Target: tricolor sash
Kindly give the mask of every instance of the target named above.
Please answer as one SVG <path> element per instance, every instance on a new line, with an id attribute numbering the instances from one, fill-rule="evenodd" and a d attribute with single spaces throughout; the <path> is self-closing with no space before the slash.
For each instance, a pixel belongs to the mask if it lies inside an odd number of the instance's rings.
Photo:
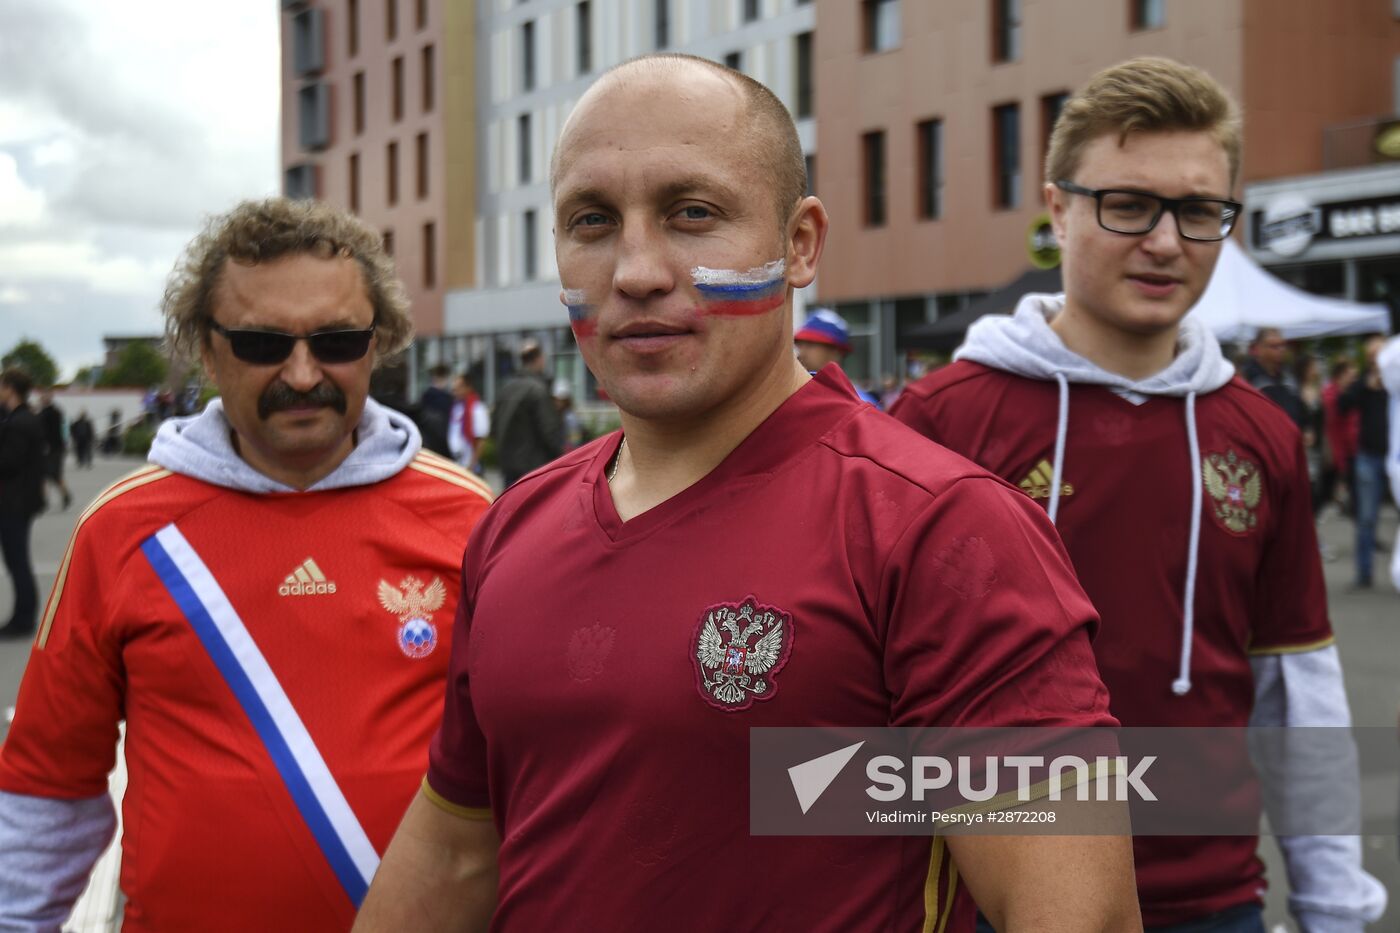
<path id="1" fill-rule="evenodd" d="M 145 541 L 141 548 L 234 694 L 266 748 L 301 815 L 352 903 L 358 908 L 379 863 L 379 857 L 341 791 L 300 718 L 252 637 L 211 572 L 173 522 Z"/>

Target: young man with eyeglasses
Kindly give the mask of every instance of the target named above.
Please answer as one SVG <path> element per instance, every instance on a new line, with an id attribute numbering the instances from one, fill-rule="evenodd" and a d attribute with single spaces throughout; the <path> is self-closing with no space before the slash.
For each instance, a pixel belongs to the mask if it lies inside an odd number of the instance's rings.
<path id="1" fill-rule="evenodd" d="M 165 421 L 150 452 L 151 464 L 104 491 L 79 519 L 40 624 L 0 763 L 0 930 L 58 930 L 114 829 L 107 783 L 123 718 L 127 772 L 121 886 L 126 896 L 125 930 L 345 930 L 426 767 L 428 742 L 440 718 L 461 552 L 490 498 L 482 483 L 449 461 L 423 452 L 413 422 L 367 398 L 373 366 L 404 348 L 412 335 L 407 303 L 376 231 L 322 203 L 276 199 L 246 203 L 210 222 L 172 274 L 164 301 L 168 338 L 187 359 L 199 356 L 220 394 L 199 416 Z"/>
<path id="2" fill-rule="evenodd" d="M 954 364 L 907 388 L 891 414 L 1007 479 L 1046 507 L 1104 624 L 1093 648 L 1123 726 L 1347 725 L 1349 714 L 1330 624 L 1310 505 L 1308 475 L 1298 430 L 1277 406 L 1236 377 L 1212 334 L 1187 313 L 1202 293 L 1241 208 L 1232 196 L 1238 182 L 1241 141 L 1236 105 L 1205 72 L 1163 59 L 1137 59 L 1106 69 L 1067 103 L 1054 131 L 1046 163 L 1045 192 L 1063 254 L 1064 296 L 1027 295 L 1013 315 L 975 323 Z M 1261 931 L 1262 868 L 1253 837 L 1155 837 L 1136 839 L 1135 857 L 1144 924 L 1154 930 Z M 1304 931 L 1359 931 L 1385 907 L 1384 890 L 1362 871 L 1357 837 L 1282 837 L 1292 888 L 1291 907 Z"/>

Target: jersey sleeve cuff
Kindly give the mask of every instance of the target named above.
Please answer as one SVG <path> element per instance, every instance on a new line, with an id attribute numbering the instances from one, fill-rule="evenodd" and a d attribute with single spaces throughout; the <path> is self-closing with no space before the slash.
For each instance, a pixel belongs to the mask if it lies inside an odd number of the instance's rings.
<path id="1" fill-rule="evenodd" d="M 1286 645 L 1251 647 L 1247 653 L 1251 656 L 1278 655 L 1305 653 L 1320 650 L 1332 646 L 1335 642 L 1335 636 L 1330 635 L 1325 638 L 1310 642 L 1291 645 Z"/>
<path id="2" fill-rule="evenodd" d="M 446 812 L 458 817 L 472 820 L 485 821 L 492 819 L 492 812 L 489 807 L 477 808 L 460 805 L 448 800 L 434 789 L 425 774 L 421 787 L 424 796 L 433 804 Z"/>

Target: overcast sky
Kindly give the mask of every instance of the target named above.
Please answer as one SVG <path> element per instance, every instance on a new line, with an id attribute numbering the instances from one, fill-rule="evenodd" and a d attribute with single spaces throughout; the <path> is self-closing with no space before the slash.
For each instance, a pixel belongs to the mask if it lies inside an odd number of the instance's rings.
<path id="1" fill-rule="evenodd" d="M 162 329 L 158 306 L 165 278 L 181 250 L 209 214 L 223 211 L 241 198 L 263 196 L 278 191 L 278 3 L 273 0 L 209 3 L 163 0 L 0 0 L 0 353 L 25 336 L 39 341 L 58 361 L 63 378 L 70 378 L 79 366 L 101 362 L 103 334 L 157 334 Z"/>

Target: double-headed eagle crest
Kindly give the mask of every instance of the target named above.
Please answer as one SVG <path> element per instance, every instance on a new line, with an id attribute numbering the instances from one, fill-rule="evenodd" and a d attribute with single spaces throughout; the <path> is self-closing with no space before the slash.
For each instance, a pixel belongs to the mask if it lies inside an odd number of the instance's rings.
<path id="1" fill-rule="evenodd" d="M 698 685 L 708 702 L 721 709 L 735 711 L 748 708 L 754 700 L 770 698 L 776 686 L 776 676 L 786 662 L 791 649 L 791 619 L 788 614 L 772 607 L 758 605 L 752 596 L 738 604 L 726 604 L 710 607 L 702 617 L 694 656 Z"/>
<path id="2" fill-rule="evenodd" d="M 446 590 L 441 578 L 436 577 L 425 587 L 421 580 L 411 575 L 404 578 L 397 588 L 381 579 L 378 585 L 378 599 L 384 609 L 399 619 L 398 646 L 410 658 L 420 658 L 432 653 L 437 643 L 436 627 L 431 622 L 432 613 L 442 608 L 446 599 Z"/>
<path id="3" fill-rule="evenodd" d="M 1232 533 L 1243 534 L 1257 525 L 1257 510 L 1262 494 L 1262 478 L 1256 465 L 1239 457 L 1232 449 L 1225 454 L 1209 454 L 1202 463 L 1204 485 L 1211 497 L 1216 518 Z"/>

